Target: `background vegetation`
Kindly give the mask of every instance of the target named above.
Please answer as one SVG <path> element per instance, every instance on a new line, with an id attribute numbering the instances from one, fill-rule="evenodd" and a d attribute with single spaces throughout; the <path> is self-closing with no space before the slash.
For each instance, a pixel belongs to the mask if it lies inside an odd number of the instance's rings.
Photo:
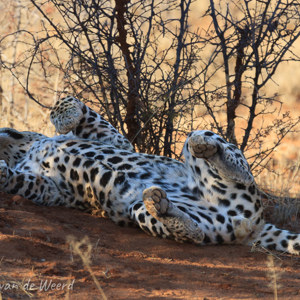
<path id="1" fill-rule="evenodd" d="M 292 140 L 293 145 L 288 144 L 288 158 L 292 160 L 288 166 L 285 162 L 282 170 L 288 169 L 288 176 L 299 176 L 299 108 L 300 90 L 293 75 L 299 64 L 300 51 L 299 46 L 300 24 L 299 1 L 255 0 L 211 1 L 171 0 L 167 1 L 91 0 L 12 1 L 3 4 L 2 31 L 0 43 L 1 57 L 1 104 L 2 116 L 1 125 L 43 131 L 49 134 L 47 107 L 51 107 L 54 101 L 63 94 L 74 94 L 100 112 L 132 142 L 138 151 L 165 155 L 180 159 L 182 144 L 188 132 L 197 129 L 210 129 L 239 146 L 249 161 L 255 175 L 268 171 L 279 171 L 278 166 L 270 165 L 270 160 L 281 143 Z M 33 115 L 32 102 L 44 108 Z"/>

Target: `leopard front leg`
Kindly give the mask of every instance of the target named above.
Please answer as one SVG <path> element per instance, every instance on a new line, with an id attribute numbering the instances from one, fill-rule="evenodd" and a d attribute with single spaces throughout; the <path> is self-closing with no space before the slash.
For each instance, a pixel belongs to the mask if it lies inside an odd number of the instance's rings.
<path id="1" fill-rule="evenodd" d="M 256 228 L 254 224 L 247 219 L 240 216 L 232 217 L 221 211 L 202 210 L 198 215 L 196 210 L 191 208 L 191 212 L 188 211 L 184 212 L 168 199 L 166 193 L 159 187 L 154 186 L 144 190 L 143 195 L 143 202 L 137 202 L 133 203 L 129 210 L 131 219 L 136 223 L 146 232 L 154 236 L 159 236 L 165 238 L 170 238 L 180 242 L 184 242 L 188 241 L 199 245 L 216 244 L 231 244 L 236 243 L 241 244 L 245 244 Z"/>
<path id="2" fill-rule="evenodd" d="M 68 195 L 61 193 L 54 182 L 49 178 L 29 173 L 24 173 L 13 169 L 8 166 L 4 160 L 0 160 L 0 190 L 5 192 L 11 194 L 19 195 L 31 200 L 36 203 L 42 205 L 51 206 L 64 205 L 65 201 L 67 201 Z"/>
<path id="3" fill-rule="evenodd" d="M 190 135 L 186 142 L 184 149 L 184 154 L 187 160 L 189 160 L 190 156 L 197 158 L 204 159 L 212 165 L 225 180 L 236 181 L 248 185 L 252 184 L 254 180 L 253 176 L 251 173 L 250 168 L 245 158 L 240 150 L 234 145 L 227 142 L 222 138 L 216 134 L 210 131 L 193 131 Z"/>

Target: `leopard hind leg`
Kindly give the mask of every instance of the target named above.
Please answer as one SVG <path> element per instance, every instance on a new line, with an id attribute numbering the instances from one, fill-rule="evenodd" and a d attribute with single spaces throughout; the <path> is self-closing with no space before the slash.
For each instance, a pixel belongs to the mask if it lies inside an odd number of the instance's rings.
<path id="1" fill-rule="evenodd" d="M 133 151 L 133 147 L 129 141 L 122 135 L 107 121 L 100 115 L 73 96 L 68 96 L 57 101 L 50 114 L 50 120 L 54 125 L 58 133 L 65 134 L 72 131 L 74 135 L 80 138 L 85 139 L 93 140 L 122 149 L 130 151 Z"/>
<path id="2" fill-rule="evenodd" d="M 229 143 L 216 134 L 210 131 L 203 130 L 201 131 L 194 131 L 189 136 L 184 147 L 184 155 L 188 163 L 194 164 L 193 158 L 203 159 L 209 163 L 221 176 L 224 180 L 228 180 L 245 184 L 246 186 L 253 184 L 254 180 L 253 176 L 251 173 L 250 168 L 245 158 L 240 150 L 234 145 Z"/>
<path id="3" fill-rule="evenodd" d="M 58 100 L 55 104 L 50 114 L 50 120 L 54 125 L 57 132 L 61 134 L 65 134 L 71 131 L 78 126 L 83 116 L 83 112 L 82 109 L 84 104 L 80 102 L 80 101 L 73 97 L 69 96 Z"/>

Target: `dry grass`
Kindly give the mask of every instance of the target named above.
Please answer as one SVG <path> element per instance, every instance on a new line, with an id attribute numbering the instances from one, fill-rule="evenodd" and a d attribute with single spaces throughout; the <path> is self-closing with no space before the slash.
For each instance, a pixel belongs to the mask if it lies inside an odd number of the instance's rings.
<path id="1" fill-rule="evenodd" d="M 295 161 L 290 161 L 286 160 L 277 164 L 270 165 L 270 172 L 265 172 L 259 176 L 256 180 L 261 189 L 266 192 L 264 199 L 265 199 L 264 203 L 267 209 L 271 208 L 272 214 L 271 221 L 280 224 L 284 224 L 297 225 L 297 218 L 300 212 L 300 157 Z"/>
<path id="2" fill-rule="evenodd" d="M 278 290 L 280 287 L 278 283 L 279 277 L 280 279 L 280 274 L 276 269 L 274 258 L 272 255 L 268 255 L 267 260 L 267 265 L 268 269 L 267 271 L 267 275 L 270 280 L 270 287 L 272 288 L 274 296 L 274 300 L 277 300 L 278 298 Z"/>
<path id="3" fill-rule="evenodd" d="M 104 292 L 91 267 L 92 246 L 87 236 L 81 240 L 77 240 L 74 236 L 67 236 L 67 241 L 70 246 L 71 250 L 71 256 L 73 252 L 80 257 L 82 261 L 85 268 L 87 269 L 91 276 L 96 286 L 99 291 L 102 298 L 102 299 L 107 300 L 107 298 Z"/>
<path id="4" fill-rule="evenodd" d="M 260 174 L 256 179 L 257 183 L 266 191 L 270 193 L 279 197 L 289 197 L 298 198 L 300 195 L 300 184 L 299 186 L 300 178 L 300 156 L 294 161 L 285 159 L 280 161 L 272 160 L 268 167 L 270 172 Z"/>

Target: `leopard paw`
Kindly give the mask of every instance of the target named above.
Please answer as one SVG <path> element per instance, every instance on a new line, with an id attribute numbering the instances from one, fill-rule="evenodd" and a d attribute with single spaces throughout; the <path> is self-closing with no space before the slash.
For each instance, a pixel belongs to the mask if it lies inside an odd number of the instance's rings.
<path id="1" fill-rule="evenodd" d="M 150 214 L 156 218 L 160 218 L 165 216 L 168 214 L 168 210 L 171 208 L 172 204 L 167 198 L 165 191 L 157 187 L 150 187 L 143 192 L 143 200 L 146 207 Z"/>
<path id="2" fill-rule="evenodd" d="M 190 150 L 193 156 L 200 158 L 207 159 L 213 156 L 218 150 L 218 148 L 214 140 L 209 140 L 205 137 L 201 135 L 195 135 L 190 138 L 188 142 Z"/>
<path id="3" fill-rule="evenodd" d="M 205 235 L 198 223 L 191 219 L 188 215 L 181 211 L 175 206 L 172 203 L 167 197 L 166 193 L 158 187 L 154 186 L 144 190 L 143 196 L 143 200 L 147 210 L 154 218 L 160 221 L 165 224 L 168 229 L 172 234 L 175 240 L 180 242 L 189 241 L 199 244 L 203 242 Z"/>
<path id="4" fill-rule="evenodd" d="M 241 242 L 248 238 L 250 236 L 254 229 L 254 224 L 249 219 L 245 218 L 236 217 L 232 219 L 233 228 L 237 241 L 241 241 Z"/>

